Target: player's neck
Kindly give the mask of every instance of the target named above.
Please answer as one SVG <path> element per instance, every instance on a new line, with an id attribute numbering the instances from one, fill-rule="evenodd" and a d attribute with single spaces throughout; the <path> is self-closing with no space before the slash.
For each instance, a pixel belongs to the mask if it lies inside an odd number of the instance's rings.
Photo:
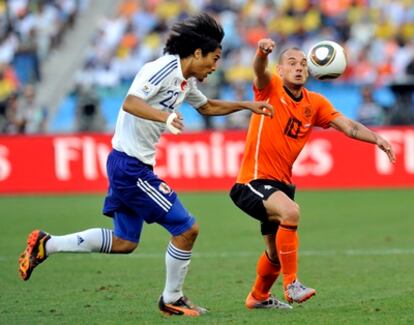
<path id="1" fill-rule="evenodd" d="M 187 57 L 187 58 L 180 59 L 181 68 L 183 76 L 186 79 L 190 78 L 192 76 L 191 67 L 191 57 Z"/>
<path id="2" fill-rule="evenodd" d="M 284 86 L 283 86 L 285 90 L 289 95 L 292 99 L 296 100 L 300 100 L 301 99 L 303 95 L 302 94 L 302 86 L 295 86 L 297 85 L 292 86 L 284 84 Z"/>

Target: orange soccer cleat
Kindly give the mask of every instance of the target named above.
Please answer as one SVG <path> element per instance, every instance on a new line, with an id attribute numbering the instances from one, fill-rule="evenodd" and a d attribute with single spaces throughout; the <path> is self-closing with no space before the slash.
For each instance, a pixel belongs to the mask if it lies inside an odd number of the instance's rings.
<path id="1" fill-rule="evenodd" d="M 162 296 L 161 296 L 158 303 L 159 308 L 161 312 L 168 316 L 174 315 L 185 316 L 189 316 L 196 317 L 206 313 L 208 309 L 194 305 L 188 298 L 184 296 L 180 298 L 174 303 L 165 303 Z"/>
<path id="2" fill-rule="evenodd" d="M 52 237 L 50 235 L 40 230 L 33 230 L 29 235 L 27 241 L 27 246 L 24 252 L 20 256 L 18 261 L 19 265 L 19 273 L 21 278 L 25 281 L 29 279 L 34 268 L 41 263 L 47 258 L 45 247 L 45 243 Z"/>

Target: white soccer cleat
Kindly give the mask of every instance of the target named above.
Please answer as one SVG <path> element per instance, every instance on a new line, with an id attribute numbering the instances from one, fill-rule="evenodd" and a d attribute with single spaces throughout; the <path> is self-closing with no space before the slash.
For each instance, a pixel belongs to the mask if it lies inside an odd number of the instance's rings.
<path id="1" fill-rule="evenodd" d="M 308 288 L 306 287 L 297 280 L 294 281 L 294 282 L 287 286 L 286 291 L 285 289 L 284 295 L 286 300 L 291 303 L 295 302 L 297 303 L 301 303 L 309 299 L 316 294 L 316 290 L 312 288 Z"/>
<path id="2" fill-rule="evenodd" d="M 245 301 L 245 306 L 250 309 L 292 309 L 292 307 L 288 304 L 279 300 L 273 296 L 271 295 L 265 300 L 257 300 L 257 299 L 253 297 L 252 293 L 250 292 L 247 297 Z"/>

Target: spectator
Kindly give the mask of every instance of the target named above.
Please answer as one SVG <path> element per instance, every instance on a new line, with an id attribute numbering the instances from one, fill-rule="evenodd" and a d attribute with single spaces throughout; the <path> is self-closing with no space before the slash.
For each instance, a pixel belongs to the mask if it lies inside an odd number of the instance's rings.
<path id="1" fill-rule="evenodd" d="M 16 79 L 12 68 L 5 64 L 0 64 L 0 133 L 7 132 L 9 129 L 10 122 L 9 120 L 10 114 L 7 112 L 9 111 L 10 99 L 17 91 L 18 83 Z"/>
<path id="2" fill-rule="evenodd" d="M 76 127 L 77 131 L 82 132 L 100 132 L 105 130 L 105 121 L 101 112 L 100 101 L 96 91 L 95 87 L 91 85 L 83 84 L 78 87 L 75 92 L 77 96 L 76 117 Z"/>
<path id="3" fill-rule="evenodd" d="M 390 125 L 407 125 L 414 124 L 414 102 L 413 98 L 414 88 L 414 83 L 410 82 L 405 83 L 395 83 L 391 85 L 391 88 L 394 93 L 396 97 L 396 104 L 392 108 L 390 115 Z"/>
<path id="4" fill-rule="evenodd" d="M 18 100 L 18 120 L 20 121 L 21 125 L 20 129 L 21 133 L 30 134 L 42 133 L 46 131 L 47 113 L 47 109 L 38 106 L 36 102 L 36 92 L 35 87 L 31 84 L 29 84 L 24 87 L 22 95 Z"/>
<path id="5" fill-rule="evenodd" d="M 365 125 L 370 126 L 376 126 L 384 124 L 384 113 L 383 108 L 374 101 L 372 87 L 370 86 L 366 86 L 362 88 L 362 102 L 359 107 L 357 115 L 357 120 Z"/>
<path id="6" fill-rule="evenodd" d="M 36 30 L 33 28 L 29 30 L 28 34 L 23 34 L 21 38 L 20 37 L 19 47 L 18 47 L 14 57 L 14 65 L 19 68 L 17 70 L 19 73 L 19 79 L 22 84 L 29 84 L 39 82 L 41 78 L 40 64 L 38 55 L 37 42 Z"/>
<path id="7" fill-rule="evenodd" d="M 6 119 L 5 127 L 3 131 L 4 132 L 8 134 L 16 134 L 23 133 L 23 121 L 19 115 L 18 106 L 18 95 L 17 93 L 13 93 L 7 99 L 5 115 Z"/>
<path id="8" fill-rule="evenodd" d="M 7 99 L 11 94 L 16 92 L 18 88 L 18 82 L 11 67 L 5 64 L 0 64 L 0 102 L 4 102 L 8 100 Z"/>

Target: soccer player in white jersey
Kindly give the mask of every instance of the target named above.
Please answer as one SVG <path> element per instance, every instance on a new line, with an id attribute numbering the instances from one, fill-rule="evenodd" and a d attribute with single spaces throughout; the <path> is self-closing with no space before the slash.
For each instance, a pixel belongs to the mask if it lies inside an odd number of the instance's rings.
<path id="1" fill-rule="evenodd" d="M 177 134 L 184 128 L 182 117 L 176 110 L 185 99 L 203 115 L 224 115 L 243 109 L 247 109 L 255 113 L 269 115 L 273 114 L 272 106 L 263 102 L 235 102 L 207 99 L 196 87 L 196 79 L 201 81 L 216 69 L 216 65 L 221 55 L 221 42 L 224 36 L 223 28 L 207 14 L 201 14 L 176 23 L 173 27 L 164 49 L 164 56 L 143 66 L 136 76 L 120 109 L 112 142 L 113 149 L 108 158 L 107 165 L 107 172 L 109 180 L 109 190 L 104 202 L 103 213 L 113 219 L 114 230 L 97 228 L 61 236 L 52 235 L 40 230 L 35 230 L 29 234 L 26 248 L 19 258 L 19 272 L 22 280 L 28 280 L 34 268 L 52 254 L 62 252 L 130 253 L 138 246 L 143 223 L 157 223 L 164 227 L 172 236 L 165 254 L 166 272 L 165 287 L 158 304 L 162 313 L 169 315 L 199 316 L 207 310 L 194 304 L 183 294 L 183 285 L 191 258 L 191 253 L 199 228 L 194 218 L 183 206 L 173 190 L 153 173 L 153 166 L 155 162 L 155 146 L 164 130 Z"/>

